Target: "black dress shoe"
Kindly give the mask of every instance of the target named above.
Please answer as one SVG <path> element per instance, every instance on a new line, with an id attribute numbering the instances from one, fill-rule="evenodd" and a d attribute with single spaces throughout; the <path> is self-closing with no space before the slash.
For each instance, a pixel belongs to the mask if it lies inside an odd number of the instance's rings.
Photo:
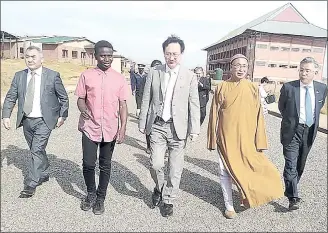
<path id="1" fill-rule="evenodd" d="M 35 193 L 36 189 L 35 187 L 28 186 L 26 185 L 22 191 L 21 190 L 19 198 L 28 198 L 32 197 Z"/>
<path id="2" fill-rule="evenodd" d="M 162 193 L 160 192 L 155 188 L 154 187 L 154 191 L 152 195 L 152 201 L 153 207 L 151 208 L 154 208 L 160 204 L 162 199 Z"/>
<path id="3" fill-rule="evenodd" d="M 173 206 L 172 204 L 168 204 L 164 203 L 162 207 L 162 208 L 161 212 L 163 217 L 168 217 L 173 215 Z"/>
<path id="4" fill-rule="evenodd" d="M 93 207 L 93 212 L 95 215 L 99 215 L 103 214 L 105 210 L 104 205 L 104 200 L 97 199 Z"/>
<path id="5" fill-rule="evenodd" d="M 87 211 L 91 209 L 93 206 L 95 202 L 96 198 L 96 193 L 88 193 L 87 197 L 83 200 L 82 201 L 80 207 L 83 211 Z"/>
<path id="6" fill-rule="evenodd" d="M 299 209 L 299 204 L 301 200 L 301 199 L 296 198 L 292 198 L 290 199 L 289 200 L 289 209 L 290 211 Z"/>

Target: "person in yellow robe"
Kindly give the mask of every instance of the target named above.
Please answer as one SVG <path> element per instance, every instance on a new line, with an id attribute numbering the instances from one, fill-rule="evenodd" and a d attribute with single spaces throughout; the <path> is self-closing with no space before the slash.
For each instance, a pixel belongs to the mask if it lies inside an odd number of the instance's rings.
<path id="1" fill-rule="evenodd" d="M 248 68 L 248 60 L 243 54 L 237 54 L 231 58 L 230 62 L 231 66 L 231 78 L 219 84 L 216 89 L 212 102 L 209 118 L 207 137 L 207 148 L 210 150 L 218 149 L 219 159 L 219 176 L 226 209 L 224 214 L 228 219 L 237 216 L 233 206 L 232 193 L 232 180 L 236 185 L 241 195 L 242 204 L 246 207 L 254 207 L 262 205 L 278 198 L 283 197 L 283 183 L 279 171 L 263 152 L 268 148 L 265 128 L 265 124 L 257 85 L 246 79 Z"/>

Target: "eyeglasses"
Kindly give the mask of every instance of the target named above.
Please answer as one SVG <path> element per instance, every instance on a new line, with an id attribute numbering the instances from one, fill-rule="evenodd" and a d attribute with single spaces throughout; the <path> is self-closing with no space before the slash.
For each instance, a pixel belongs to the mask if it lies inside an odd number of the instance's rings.
<path id="1" fill-rule="evenodd" d="M 248 68 L 248 65 L 235 64 L 231 66 L 235 67 L 233 68 L 240 69 L 240 68 L 244 69 Z"/>
<path id="2" fill-rule="evenodd" d="M 312 72 L 314 72 L 314 70 L 306 69 L 299 69 L 300 74 L 301 73 L 306 72 L 304 73 L 308 74 Z"/>
<path id="3" fill-rule="evenodd" d="M 175 59 L 176 58 L 182 54 L 174 53 L 165 53 L 164 55 L 166 58 L 170 58 L 172 55 Z"/>

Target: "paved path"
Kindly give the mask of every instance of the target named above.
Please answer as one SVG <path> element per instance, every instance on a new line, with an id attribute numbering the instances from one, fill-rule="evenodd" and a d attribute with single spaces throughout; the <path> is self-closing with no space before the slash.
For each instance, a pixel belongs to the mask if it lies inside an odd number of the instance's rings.
<path id="1" fill-rule="evenodd" d="M 26 172 L 26 162 L 29 157 L 27 146 L 22 133 L 22 129 L 6 131 L 1 127 L 1 231 L 26 231 L 30 232 L 45 231 L 61 232 L 68 231 L 101 231 L 106 232 L 119 231 L 123 232 L 132 231 L 194 231 L 218 232 L 223 231 L 326 231 L 327 227 L 327 135 L 319 133 L 309 157 L 305 173 L 300 184 L 301 188 L 300 195 L 306 201 L 298 211 L 290 212 L 286 211 L 287 200 L 283 198 L 273 203 L 258 208 L 242 211 L 237 207 L 239 214 L 234 220 L 226 220 L 222 214 L 224 208 L 218 176 L 217 156 L 215 152 L 210 152 L 205 149 L 207 119 L 206 119 L 199 138 L 193 145 L 189 143 L 186 150 L 185 167 L 182 175 L 181 190 L 174 209 L 174 216 L 168 219 L 161 217 L 158 209 L 149 209 L 151 194 L 154 185 L 148 170 L 149 164 L 148 155 L 144 152 L 145 144 L 144 136 L 137 131 L 137 120 L 133 117 L 129 118 L 125 143 L 116 146 L 113 158 L 111 183 L 108 190 L 108 197 L 105 202 L 106 212 L 101 216 L 96 216 L 91 212 L 84 212 L 80 210 L 80 199 L 85 192 L 81 166 L 81 135 L 77 130 L 78 113 L 75 97 L 71 97 L 70 114 L 68 119 L 63 127 L 53 132 L 47 148 L 50 164 L 50 181 L 39 187 L 34 197 L 30 199 L 19 199 L 18 195 L 23 186 L 23 177 Z M 270 115 L 266 118 L 270 148 L 266 155 L 283 171 L 283 163 L 282 148 L 279 142 L 279 129 L 280 119 Z M 131 113 L 135 112 L 134 103 L 129 102 L 129 109 Z M 234 191 L 234 198 L 237 206 L 239 195 Z M 11 122 L 14 124 L 15 116 Z"/>

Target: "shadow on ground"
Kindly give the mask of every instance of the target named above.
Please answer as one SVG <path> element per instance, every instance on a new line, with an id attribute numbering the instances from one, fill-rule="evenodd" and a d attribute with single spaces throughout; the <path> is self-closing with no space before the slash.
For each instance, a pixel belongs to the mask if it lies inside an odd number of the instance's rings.
<path id="1" fill-rule="evenodd" d="M 225 209 L 222 192 L 219 183 L 211 179 L 202 176 L 187 169 L 184 169 L 182 175 L 180 185 L 180 189 L 216 207 L 224 214 Z M 134 154 L 138 162 L 140 163 L 148 169 L 150 169 L 150 162 L 148 157 L 142 154 Z M 240 212 L 244 210 L 240 205 L 239 199 L 240 201 L 239 193 L 233 190 L 233 195 L 234 205 L 236 212 Z"/>
<path id="2" fill-rule="evenodd" d="M 78 164 L 66 159 L 61 159 L 52 154 L 47 154 L 50 165 L 48 169 L 48 173 L 50 177 L 55 179 L 63 191 L 67 194 L 75 197 L 79 199 L 83 199 L 86 193 L 86 187 L 84 181 L 82 169 Z M 151 193 L 141 182 L 139 178 L 126 167 L 116 161 L 112 161 L 111 176 L 110 183 L 116 191 L 122 194 L 143 200 L 146 205 L 150 207 L 151 203 Z M 23 149 L 9 144 L 8 148 L 1 151 L 1 167 L 3 167 L 3 163 L 6 162 L 8 166 L 12 165 L 21 170 L 25 181 L 28 175 L 28 164 L 31 158 L 29 150 Z M 74 189 L 73 184 L 75 184 L 83 193 Z M 99 177 L 99 167 L 97 163 L 96 172 Z M 127 184 L 129 184 L 135 191 L 128 189 Z M 82 157 L 81 162 L 82 164 Z"/>

